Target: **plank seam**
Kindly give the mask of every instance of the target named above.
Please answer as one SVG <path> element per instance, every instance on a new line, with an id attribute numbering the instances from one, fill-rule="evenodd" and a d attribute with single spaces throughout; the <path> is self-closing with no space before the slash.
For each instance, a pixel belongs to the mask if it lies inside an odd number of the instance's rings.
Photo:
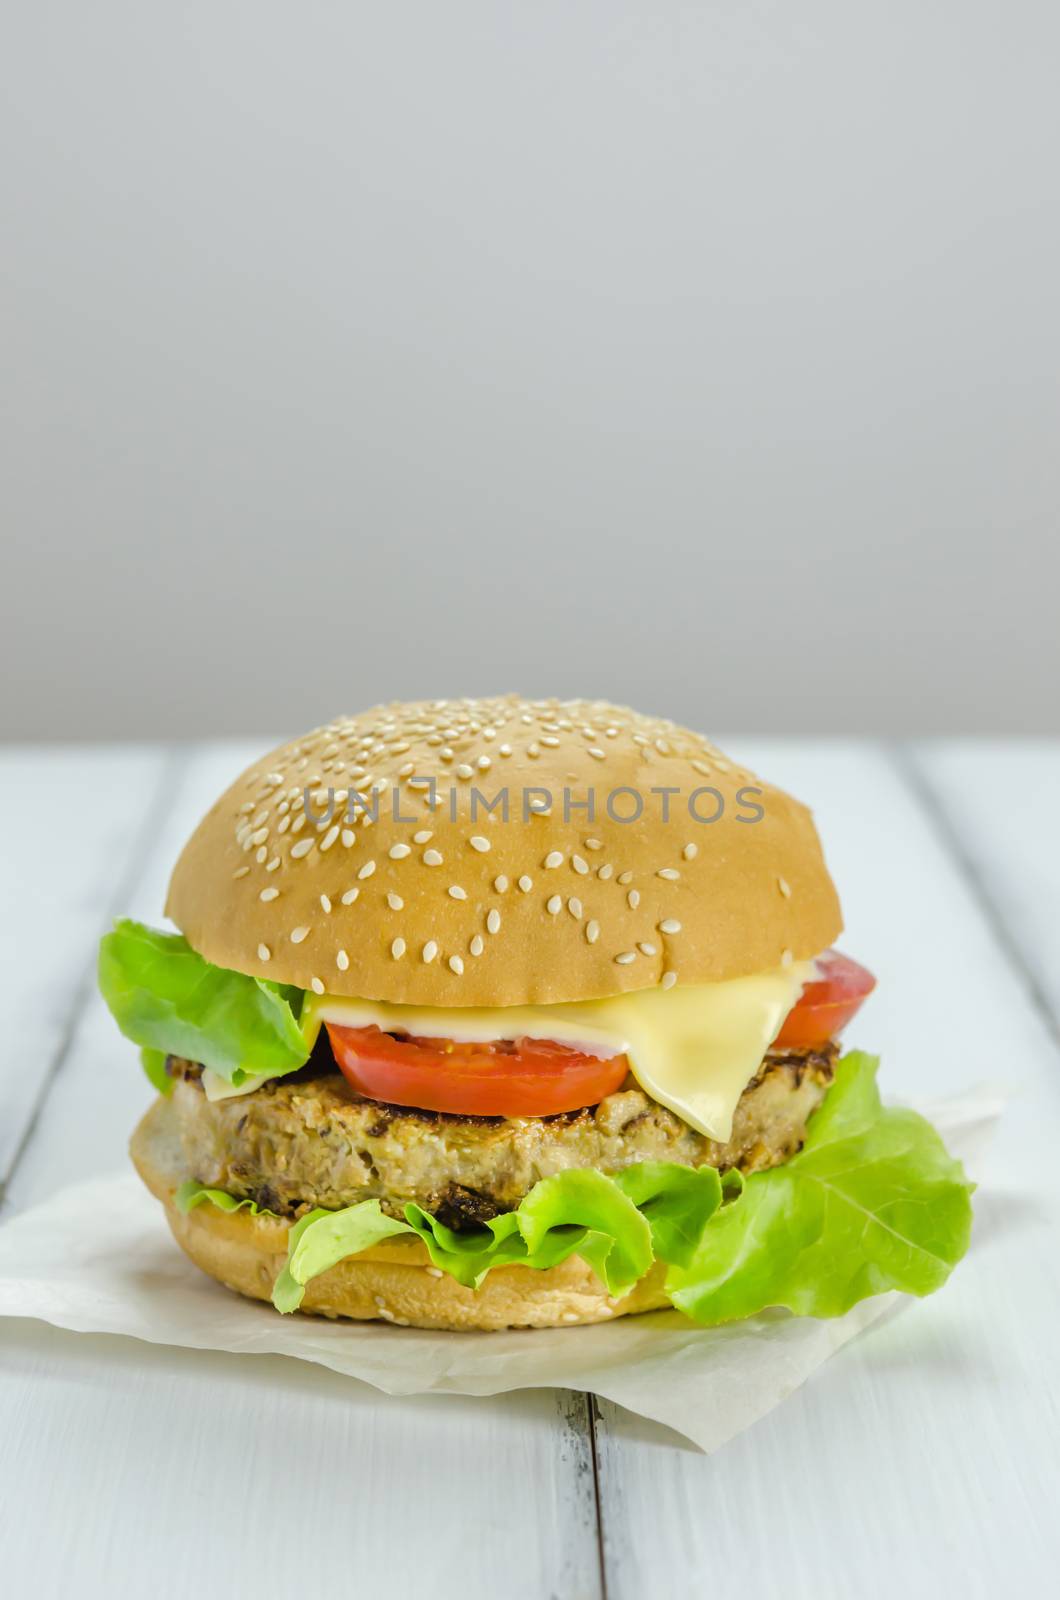
<path id="1" fill-rule="evenodd" d="M 172 745 L 165 748 L 161 767 L 151 799 L 126 860 L 126 865 L 105 905 L 102 922 L 108 924 L 127 904 L 148 858 L 154 834 L 172 810 L 175 784 L 190 763 L 193 747 Z M 58 1043 L 43 1075 L 24 1128 L 5 1173 L 0 1176 L 0 1211 L 4 1207 L 10 1186 L 35 1133 L 48 1098 L 72 1046 L 81 1019 L 95 986 L 96 958 L 94 948 L 74 988 Z"/>
<path id="2" fill-rule="evenodd" d="M 601 1600 L 608 1600 L 608 1583 L 598 1447 L 597 1434 L 598 1417 L 597 1399 L 594 1393 L 588 1392 L 586 1397 L 590 1442 L 596 1517 L 598 1562 Z"/>
<path id="3" fill-rule="evenodd" d="M 1060 1052 L 1060 1019 L 1025 956 L 1019 941 L 992 895 L 983 876 L 911 744 L 906 741 L 896 741 L 887 746 L 892 765 L 921 808 L 934 833 L 955 863 L 1007 964 L 1020 983 L 1054 1047 Z"/>

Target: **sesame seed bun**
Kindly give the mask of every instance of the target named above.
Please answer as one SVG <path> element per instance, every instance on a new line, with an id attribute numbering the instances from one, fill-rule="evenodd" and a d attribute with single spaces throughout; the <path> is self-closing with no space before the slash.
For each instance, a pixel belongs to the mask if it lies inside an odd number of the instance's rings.
<path id="1" fill-rule="evenodd" d="M 190 839 L 173 872 L 166 910 L 194 948 L 214 964 L 320 992 L 422 1006 L 494 1006 L 586 1000 L 664 984 L 713 982 L 760 972 L 819 954 L 841 931 L 840 911 L 810 813 L 803 805 L 731 762 L 704 737 L 672 723 L 601 702 L 527 701 L 511 696 L 492 700 L 395 703 L 331 722 L 260 759 L 217 801 Z M 376 821 L 356 806 L 347 818 L 348 791 L 367 792 L 380 789 Z M 509 820 L 500 815 L 500 793 L 508 794 Z M 330 786 L 335 810 L 325 817 Z"/>
<path id="2" fill-rule="evenodd" d="M 658 1264 L 623 1300 L 613 1300 L 586 1262 L 575 1256 L 547 1271 L 509 1265 L 491 1270 L 479 1291 L 469 1290 L 435 1268 L 419 1239 L 397 1238 L 346 1259 L 308 1283 L 301 1310 L 331 1317 L 378 1320 L 431 1329 L 459 1330 L 565 1326 L 609 1320 L 618 1315 L 660 1308 L 668 1304 L 662 1289 L 663 1266 Z M 164 1205 L 167 1221 L 177 1244 L 199 1268 L 229 1288 L 251 1298 L 269 1301 L 274 1282 L 286 1259 L 288 1222 L 243 1211 L 227 1214 L 206 1203 L 183 1215 L 173 1202 L 174 1192 L 188 1175 L 171 1103 L 160 1097 L 141 1120 L 129 1145 L 132 1159 L 145 1185 Z"/>

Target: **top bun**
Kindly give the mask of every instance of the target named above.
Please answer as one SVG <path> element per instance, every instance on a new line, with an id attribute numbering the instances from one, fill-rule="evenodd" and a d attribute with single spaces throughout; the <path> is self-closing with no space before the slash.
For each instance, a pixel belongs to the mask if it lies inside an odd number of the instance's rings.
<path id="1" fill-rule="evenodd" d="M 491 700 L 394 703 L 342 718 L 278 748 L 249 768 L 217 801 L 184 847 L 170 882 L 166 911 L 198 952 L 215 965 L 321 992 L 423 1006 L 494 1006 L 586 1000 L 663 984 L 712 982 L 756 973 L 814 956 L 832 943 L 842 926 L 839 907 L 810 813 L 803 805 L 730 762 L 703 735 L 599 701 L 530 701 L 510 696 Z M 377 817 L 351 802 L 377 789 Z"/>

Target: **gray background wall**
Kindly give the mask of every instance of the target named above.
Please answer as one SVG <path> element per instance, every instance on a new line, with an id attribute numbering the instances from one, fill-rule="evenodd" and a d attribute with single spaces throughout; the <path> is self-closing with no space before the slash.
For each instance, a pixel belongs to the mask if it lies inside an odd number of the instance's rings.
<path id="1" fill-rule="evenodd" d="M 1060 370 L 1057 59 L 1060 19 L 1054 0 L 802 0 L 331 3 L 40 0 L 6 9 L 3 73 L 3 736 L 46 737 L 287 730 L 384 697 L 503 689 L 607 695 L 712 726 L 761 730 L 1047 730 L 1056 727 Z"/>

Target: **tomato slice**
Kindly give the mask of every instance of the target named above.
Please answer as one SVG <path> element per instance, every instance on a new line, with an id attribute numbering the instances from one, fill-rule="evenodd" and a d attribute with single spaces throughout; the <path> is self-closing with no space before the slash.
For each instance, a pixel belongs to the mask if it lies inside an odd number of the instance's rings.
<path id="1" fill-rule="evenodd" d="M 817 959 L 819 978 L 806 985 L 799 1000 L 787 1017 L 773 1044 L 781 1048 L 812 1048 L 837 1037 L 875 987 L 876 979 L 867 969 L 835 950 L 829 950 Z"/>
<path id="2" fill-rule="evenodd" d="M 557 1043 L 527 1038 L 484 1044 L 423 1037 L 394 1036 L 374 1026 L 354 1028 L 327 1023 L 327 1030 L 336 1062 L 351 1086 L 362 1095 L 393 1104 L 464 1115 L 543 1116 L 592 1106 L 620 1087 L 629 1070 L 625 1054 L 603 1058 L 587 1055 Z"/>

